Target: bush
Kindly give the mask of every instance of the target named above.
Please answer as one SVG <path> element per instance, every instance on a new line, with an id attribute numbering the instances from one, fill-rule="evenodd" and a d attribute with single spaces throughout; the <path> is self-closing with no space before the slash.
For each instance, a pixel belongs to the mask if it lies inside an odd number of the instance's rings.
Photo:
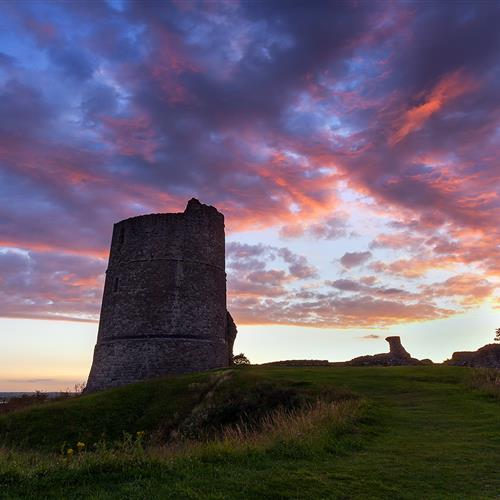
<path id="1" fill-rule="evenodd" d="M 0 414 L 4 413 L 8 413 L 24 409 L 34 405 L 40 404 L 46 402 L 48 399 L 48 394 L 38 391 L 33 394 L 24 394 L 20 396 L 7 400 L 7 402 L 0 405 Z"/>
<path id="2" fill-rule="evenodd" d="M 238 354 L 233 356 L 233 364 L 236 365 L 249 365 L 250 363 L 249 359 L 242 353 Z"/>

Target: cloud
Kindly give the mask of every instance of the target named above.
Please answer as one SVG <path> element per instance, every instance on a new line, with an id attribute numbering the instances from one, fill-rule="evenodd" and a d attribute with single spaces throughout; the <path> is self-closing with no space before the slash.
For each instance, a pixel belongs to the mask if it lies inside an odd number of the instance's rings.
<path id="1" fill-rule="evenodd" d="M 413 303 L 377 299 L 369 296 L 351 297 L 343 297 L 332 294 L 324 294 L 310 300 L 297 302 L 284 299 L 260 301 L 256 299 L 252 302 L 241 302 L 238 297 L 233 297 L 229 304 L 231 311 L 237 321 L 247 324 L 283 324 L 323 328 L 379 328 L 402 323 L 442 318 L 445 318 L 455 313 L 452 309 L 441 308 L 429 302 Z"/>
<path id="2" fill-rule="evenodd" d="M 355 292 L 360 291 L 364 288 L 363 287 L 362 285 L 352 280 L 346 279 L 341 279 L 331 282 L 326 282 L 335 288 L 345 291 L 350 291 Z"/>
<path id="3" fill-rule="evenodd" d="M 347 231 L 348 225 L 344 217 L 329 217 L 325 219 L 315 223 L 308 224 L 307 227 L 299 223 L 291 224 L 283 226 L 280 230 L 280 235 L 285 238 L 294 238 L 303 236 L 312 237 L 318 239 L 334 240 L 343 237 L 347 235 Z"/>
<path id="4" fill-rule="evenodd" d="M 485 299 L 490 297 L 496 291 L 496 286 L 491 282 L 481 276 L 470 274 L 462 274 L 450 278 L 442 282 L 433 283 L 432 285 L 422 287 L 422 293 L 430 297 L 445 298 L 456 298 L 462 306 L 469 307 L 482 303 Z"/>
<path id="5" fill-rule="evenodd" d="M 18 318 L 67 319 L 78 321 L 97 321 L 99 312 L 104 278 L 105 261 L 100 259 L 60 254 L 41 253 L 16 250 L 2 250 L 0 254 L 0 315 L 4 317 Z"/>
<path id="6" fill-rule="evenodd" d="M 372 256 L 372 254 L 369 250 L 364 252 L 347 252 L 341 257 L 340 262 L 344 267 L 349 269 L 353 267 L 359 266 L 367 262 Z"/>
<path id="7" fill-rule="evenodd" d="M 0 242 L 9 292 L 4 292 L 3 316 L 96 318 L 99 300 L 98 276 L 107 254 L 112 222 L 143 213 L 182 210 L 192 195 L 223 210 L 232 240 L 243 230 L 262 229 L 301 241 L 288 242 L 290 248 L 266 244 L 228 244 L 229 292 L 240 321 L 351 326 L 445 317 L 488 298 L 500 275 L 498 256 L 500 200 L 498 166 L 498 77 L 500 37 L 500 13 L 495 3 L 424 4 L 417 9 L 409 3 L 293 3 L 285 8 L 278 2 L 211 3 L 188 9 L 185 4 L 130 1 L 117 7 L 105 2 L 51 4 L 50 9 L 28 1 L 0 7 L 0 84 Z M 363 236 L 340 258 L 349 280 L 336 268 L 322 269 L 306 250 L 291 252 L 307 241 L 319 252 L 354 232 Z M 364 263 L 373 276 L 358 276 Z M 443 293 L 434 295 L 430 283 Z"/>
<path id="8" fill-rule="evenodd" d="M 402 140 L 409 134 L 420 129 L 426 121 L 434 114 L 440 111 L 447 102 L 458 97 L 474 88 L 473 82 L 460 71 L 457 71 L 441 78 L 428 94 L 424 98 L 422 103 L 417 105 L 406 111 L 399 121 L 398 128 L 392 135 L 389 140 L 389 144 L 393 146 Z"/>
<path id="9" fill-rule="evenodd" d="M 289 271 L 292 276 L 298 279 L 305 279 L 317 277 L 318 274 L 316 269 L 308 264 L 307 259 L 303 256 L 297 255 L 292 252 L 286 248 L 281 248 L 277 251 L 277 255 L 283 259 L 289 266 Z"/>
<path id="10" fill-rule="evenodd" d="M 362 278 L 358 281 L 347 279 L 338 279 L 334 281 L 326 280 L 325 285 L 332 287 L 343 292 L 363 293 L 374 297 L 398 299 L 416 299 L 418 296 L 400 288 L 380 286 L 374 286 L 376 281 L 372 278 Z"/>
<path id="11" fill-rule="evenodd" d="M 226 245 L 228 276 L 228 292 L 231 297 L 248 297 L 253 296 L 259 300 L 265 300 L 271 297 L 286 296 L 292 293 L 294 285 L 305 280 L 310 280 L 317 277 L 317 270 L 309 264 L 306 258 L 295 253 L 284 247 L 280 248 L 261 244 L 254 245 L 231 242 Z M 269 269 L 271 265 L 276 268 Z"/>
<path id="12" fill-rule="evenodd" d="M 0 52 L 0 67 L 8 68 L 12 67 L 15 63 L 15 58 L 6 54 L 2 52 Z"/>

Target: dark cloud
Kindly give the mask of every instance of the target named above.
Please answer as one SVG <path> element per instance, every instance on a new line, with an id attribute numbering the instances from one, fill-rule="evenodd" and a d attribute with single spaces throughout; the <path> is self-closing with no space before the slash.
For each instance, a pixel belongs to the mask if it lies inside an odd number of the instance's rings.
<path id="1" fill-rule="evenodd" d="M 326 280 L 325 284 L 343 292 L 355 292 L 364 293 L 371 296 L 382 298 L 387 298 L 388 296 L 394 299 L 416 299 L 415 295 L 410 293 L 403 289 L 380 286 L 373 286 L 375 281 L 365 278 L 358 281 L 347 279 L 339 279 L 334 281 Z"/>
<path id="2" fill-rule="evenodd" d="M 340 279 L 332 282 L 328 282 L 331 286 L 340 290 L 347 291 L 351 291 L 355 292 L 363 290 L 364 287 L 360 284 L 352 280 L 346 279 Z"/>
<path id="3" fill-rule="evenodd" d="M 372 254 L 369 250 L 364 252 L 347 252 L 341 257 L 340 262 L 344 267 L 349 269 L 363 264 L 369 260 L 372 256 Z"/>
<path id="4" fill-rule="evenodd" d="M 197 4 L 129 1 L 119 8 L 108 2 L 7 3 L 0 7 L 0 75 L 0 247 L 24 251 L 0 254 L 10 289 L 2 314 L 91 316 L 96 310 L 98 290 L 88 283 L 93 299 L 84 299 L 84 288 L 60 281 L 62 275 L 80 276 L 80 271 L 106 255 L 112 222 L 141 213 L 180 210 L 191 195 L 218 206 L 225 213 L 228 230 L 282 227 L 282 235 L 333 241 L 351 234 L 350 219 L 364 202 L 386 224 L 367 251 L 346 252 L 340 264 L 353 273 L 373 257 L 370 268 L 380 276 L 330 280 L 327 291 L 314 288 L 319 272 L 306 258 L 284 247 L 230 243 L 228 249 L 229 286 L 236 311 L 243 320 L 329 325 L 354 325 L 362 315 L 385 324 L 405 319 L 441 317 L 450 313 L 434 294 L 429 301 L 385 280 L 388 276 L 418 280 L 431 269 L 472 264 L 489 274 L 499 276 L 498 254 L 500 187 L 498 168 L 499 4 L 492 2 L 430 3 L 336 2 L 225 2 Z M 471 279 L 445 284 L 463 295 L 449 296 L 467 308 L 473 289 L 484 299 L 491 285 L 469 283 Z M 32 297 L 22 280 L 32 280 Z M 394 261 L 387 255 L 393 251 L 403 252 Z M 353 214 L 343 214 L 343 204 L 352 207 Z M 46 293 L 58 299 L 47 303 Z M 44 289 L 45 278 L 53 288 Z"/>
<path id="5" fill-rule="evenodd" d="M 404 51 L 400 51 L 395 63 L 400 65 L 400 77 L 410 82 L 418 90 L 435 81 L 442 75 L 466 66 L 474 73 L 487 70 L 498 61 L 498 51 L 500 47 L 500 34 L 495 27 L 500 20 L 500 8 L 497 2 L 458 2 L 445 6 L 436 2 L 430 2 L 423 8 L 417 5 L 412 23 L 413 35 L 418 42 L 407 46 Z"/>
<path id="6" fill-rule="evenodd" d="M 40 90 L 16 80 L 9 80 L 0 89 L 0 129 L 4 135 L 0 140 L 5 141 L 5 136 L 21 135 L 27 132 L 35 134 L 37 129 L 46 129 L 50 124 L 50 120 L 53 114 L 49 104 L 45 100 Z"/>
<path id="7" fill-rule="evenodd" d="M 9 68 L 15 65 L 15 58 L 12 57 L 7 54 L 0 52 L 0 67 L 4 67 Z"/>
<path id="8" fill-rule="evenodd" d="M 94 125 L 98 124 L 103 117 L 114 114 L 118 106 L 118 94 L 115 89 L 114 89 L 108 85 L 100 84 L 95 84 L 84 90 L 85 91 L 81 101 L 81 107 L 82 115 Z"/>
<path id="9" fill-rule="evenodd" d="M 282 248 L 278 250 L 277 255 L 283 259 L 289 266 L 289 270 L 291 275 L 296 278 L 300 279 L 304 279 L 317 277 L 317 270 L 313 267 L 308 264 L 307 260 L 304 256 L 300 256 L 295 254 L 286 248 Z"/>
<path id="10" fill-rule="evenodd" d="M 79 81 L 84 81 L 90 79 L 92 76 L 94 69 L 92 61 L 80 50 L 74 50 L 59 46 L 55 46 L 50 51 L 51 57 L 54 62 L 63 72 L 67 76 Z"/>

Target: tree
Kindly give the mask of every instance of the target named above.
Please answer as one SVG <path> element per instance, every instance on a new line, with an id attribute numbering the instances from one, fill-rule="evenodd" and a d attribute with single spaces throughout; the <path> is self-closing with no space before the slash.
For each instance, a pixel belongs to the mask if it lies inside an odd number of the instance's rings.
<path id="1" fill-rule="evenodd" d="M 250 363 L 249 359 L 242 353 L 238 354 L 233 356 L 233 364 L 236 365 L 249 365 Z"/>
<path id="2" fill-rule="evenodd" d="M 496 342 L 500 342 L 500 328 L 497 328 L 495 331 L 495 336 L 494 341 Z"/>

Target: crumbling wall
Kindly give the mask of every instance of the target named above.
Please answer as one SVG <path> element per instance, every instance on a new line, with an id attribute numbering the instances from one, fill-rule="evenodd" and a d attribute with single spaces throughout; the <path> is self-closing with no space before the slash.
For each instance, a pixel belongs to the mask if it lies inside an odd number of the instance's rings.
<path id="1" fill-rule="evenodd" d="M 226 341 L 228 348 L 228 364 L 231 365 L 233 364 L 233 348 L 234 344 L 237 334 L 237 328 L 235 323 L 230 313 L 227 311 L 226 328 Z"/>
<path id="2" fill-rule="evenodd" d="M 488 344 L 475 351 L 465 351 L 452 353 L 452 359 L 447 361 L 446 364 L 457 366 L 482 367 L 487 368 L 500 368 L 500 344 Z"/>
<path id="3" fill-rule="evenodd" d="M 422 362 L 417 359 L 411 357 L 411 356 L 404 348 L 401 343 L 401 340 L 399 336 L 392 336 L 385 339 L 389 344 L 390 348 L 389 353 L 384 353 L 373 355 L 360 356 L 349 361 L 345 364 L 352 366 L 369 366 L 374 365 L 391 366 L 412 365 L 429 364 L 429 360 Z"/>

